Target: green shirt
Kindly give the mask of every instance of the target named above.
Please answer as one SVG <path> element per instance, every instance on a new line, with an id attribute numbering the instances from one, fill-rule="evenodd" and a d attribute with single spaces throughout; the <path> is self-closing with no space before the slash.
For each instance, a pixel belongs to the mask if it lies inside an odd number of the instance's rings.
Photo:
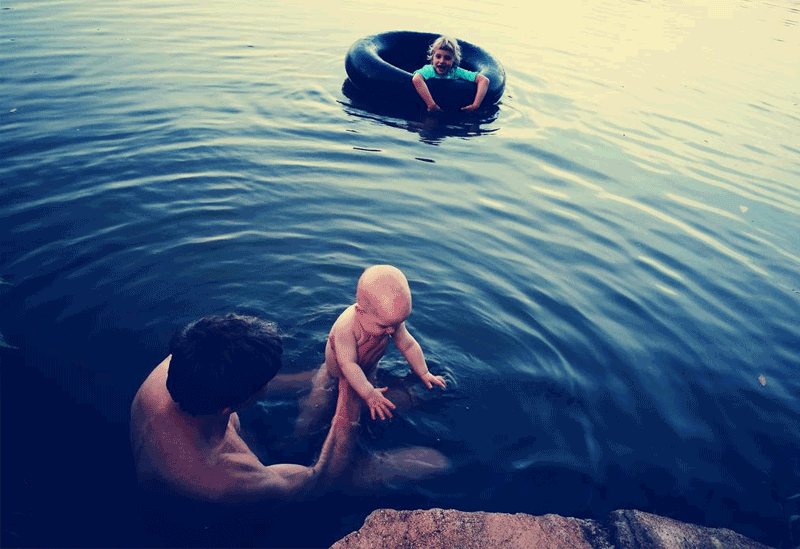
<path id="1" fill-rule="evenodd" d="M 473 83 L 478 73 L 476 72 L 468 71 L 457 66 L 453 68 L 443 75 L 439 75 L 431 64 L 428 64 L 414 72 L 415 74 L 419 74 L 426 80 L 431 78 L 450 79 L 463 79 Z"/>

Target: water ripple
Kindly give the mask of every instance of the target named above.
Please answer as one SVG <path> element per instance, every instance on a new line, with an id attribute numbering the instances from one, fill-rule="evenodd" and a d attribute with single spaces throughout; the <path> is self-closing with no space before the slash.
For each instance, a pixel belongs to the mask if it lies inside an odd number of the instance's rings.
<path id="1" fill-rule="evenodd" d="M 285 336 L 287 371 L 304 372 L 317 368 L 331 322 L 354 299 L 356 279 L 367 264 L 389 262 L 404 268 L 415 296 L 408 327 L 423 346 L 431 369 L 448 377 L 449 391 L 430 393 L 420 388 L 394 348 L 380 368 L 388 381 L 405 384 L 417 405 L 388 426 L 369 428 L 364 445 L 421 444 L 441 449 L 455 464 L 452 476 L 425 493 L 433 504 L 590 516 L 606 506 L 632 503 L 657 513 L 701 509 L 713 518 L 732 501 L 750 518 L 775 503 L 760 481 L 771 474 L 783 487 L 796 485 L 798 436 L 797 310 L 800 306 L 798 233 L 800 149 L 796 144 L 796 36 L 787 31 L 788 4 L 740 2 L 727 8 L 608 1 L 592 4 L 571 0 L 519 29 L 514 3 L 466 3 L 441 29 L 483 43 L 507 65 L 508 85 L 500 106 L 483 116 L 454 120 L 368 106 L 347 95 L 342 57 L 354 40 L 389 21 L 408 28 L 430 25 L 424 3 L 399 8 L 351 0 L 325 9 L 307 2 L 213 6 L 195 2 L 113 4 L 22 0 L 4 11 L 0 61 L 7 92 L 0 101 L 1 297 L 10 314 L 0 320 L 0 347 L 36 353 L 29 366 L 59 381 L 74 402 L 87 402 L 124 424 L 131 395 L 176 325 L 208 313 L 236 309 L 277 319 Z M 277 431 L 291 424 L 296 408 L 286 403 L 267 409 Z M 102 357 L 129 348 L 117 372 L 85 350 L 88 340 Z M 752 532 L 765 524 L 729 518 L 717 522 Z M 541 494 L 535 503 L 519 499 L 519 488 Z M 680 490 L 680 506 L 656 508 Z M 101 397 L 90 393 L 93 378 L 103 388 Z"/>

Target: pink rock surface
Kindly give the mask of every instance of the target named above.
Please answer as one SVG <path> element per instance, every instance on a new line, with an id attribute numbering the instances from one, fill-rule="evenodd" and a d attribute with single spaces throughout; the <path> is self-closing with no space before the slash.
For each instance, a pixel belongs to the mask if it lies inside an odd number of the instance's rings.
<path id="1" fill-rule="evenodd" d="M 536 517 L 524 514 L 507 514 L 434 509 L 423 511 L 398 511 L 383 509 L 370 513 L 360 531 L 352 533 L 333 545 L 331 549 L 377 549 L 381 548 L 404 549 L 505 549 L 545 547 L 552 549 L 610 549 L 606 534 L 595 521 L 566 518 L 553 514 Z"/>
<path id="2" fill-rule="evenodd" d="M 558 549 L 769 549 L 768 547 L 728 529 L 698 526 L 635 510 L 617 510 L 608 516 L 608 530 L 597 521 L 564 517 L 552 514 L 541 516 L 434 509 L 428 510 L 404 511 L 381 509 L 370 513 L 361 529 L 348 535 L 333 545 L 331 549 Z"/>
<path id="3" fill-rule="evenodd" d="M 680 522 L 664 517 L 634 510 L 619 510 L 611 513 L 609 520 L 613 540 L 618 548 L 687 549 L 769 549 L 768 547 L 728 529 L 706 527 Z"/>

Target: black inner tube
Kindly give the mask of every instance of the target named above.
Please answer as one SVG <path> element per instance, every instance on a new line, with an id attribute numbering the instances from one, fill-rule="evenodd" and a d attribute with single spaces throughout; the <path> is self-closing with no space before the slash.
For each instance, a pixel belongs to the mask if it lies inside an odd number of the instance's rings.
<path id="1" fill-rule="evenodd" d="M 345 67 L 349 78 L 356 88 L 391 102 L 418 106 L 423 105 L 411 81 L 413 71 L 428 63 L 427 54 L 428 47 L 440 35 L 409 31 L 394 31 L 366 37 L 354 42 L 345 58 Z M 505 85 L 505 73 L 499 62 L 486 51 L 466 41 L 459 40 L 462 52 L 461 68 L 482 73 L 490 80 L 490 85 L 481 107 L 493 105 L 501 98 Z M 477 86 L 473 83 L 462 80 L 428 79 L 427 83 L 432 95 L 439 106 L 446 110 L 458 109 L 473 102 Z"/>

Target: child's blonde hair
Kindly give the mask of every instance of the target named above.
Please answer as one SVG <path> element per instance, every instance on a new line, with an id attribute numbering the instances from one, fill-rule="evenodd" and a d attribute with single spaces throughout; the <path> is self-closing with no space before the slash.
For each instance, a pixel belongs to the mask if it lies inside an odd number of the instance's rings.
<path id="1" fill-rule="evenodd" d="M 435 50 L 440 49 L 446 50 L 452 52 L 454 60 L 453 63 L 453 68 L 459 65 L 461 60 L 461 48 L 456 39 L 445 36 L 439 36 L 430 46 L 428 50 L 427 57 L 428 61 L 431 61 Z"/>

